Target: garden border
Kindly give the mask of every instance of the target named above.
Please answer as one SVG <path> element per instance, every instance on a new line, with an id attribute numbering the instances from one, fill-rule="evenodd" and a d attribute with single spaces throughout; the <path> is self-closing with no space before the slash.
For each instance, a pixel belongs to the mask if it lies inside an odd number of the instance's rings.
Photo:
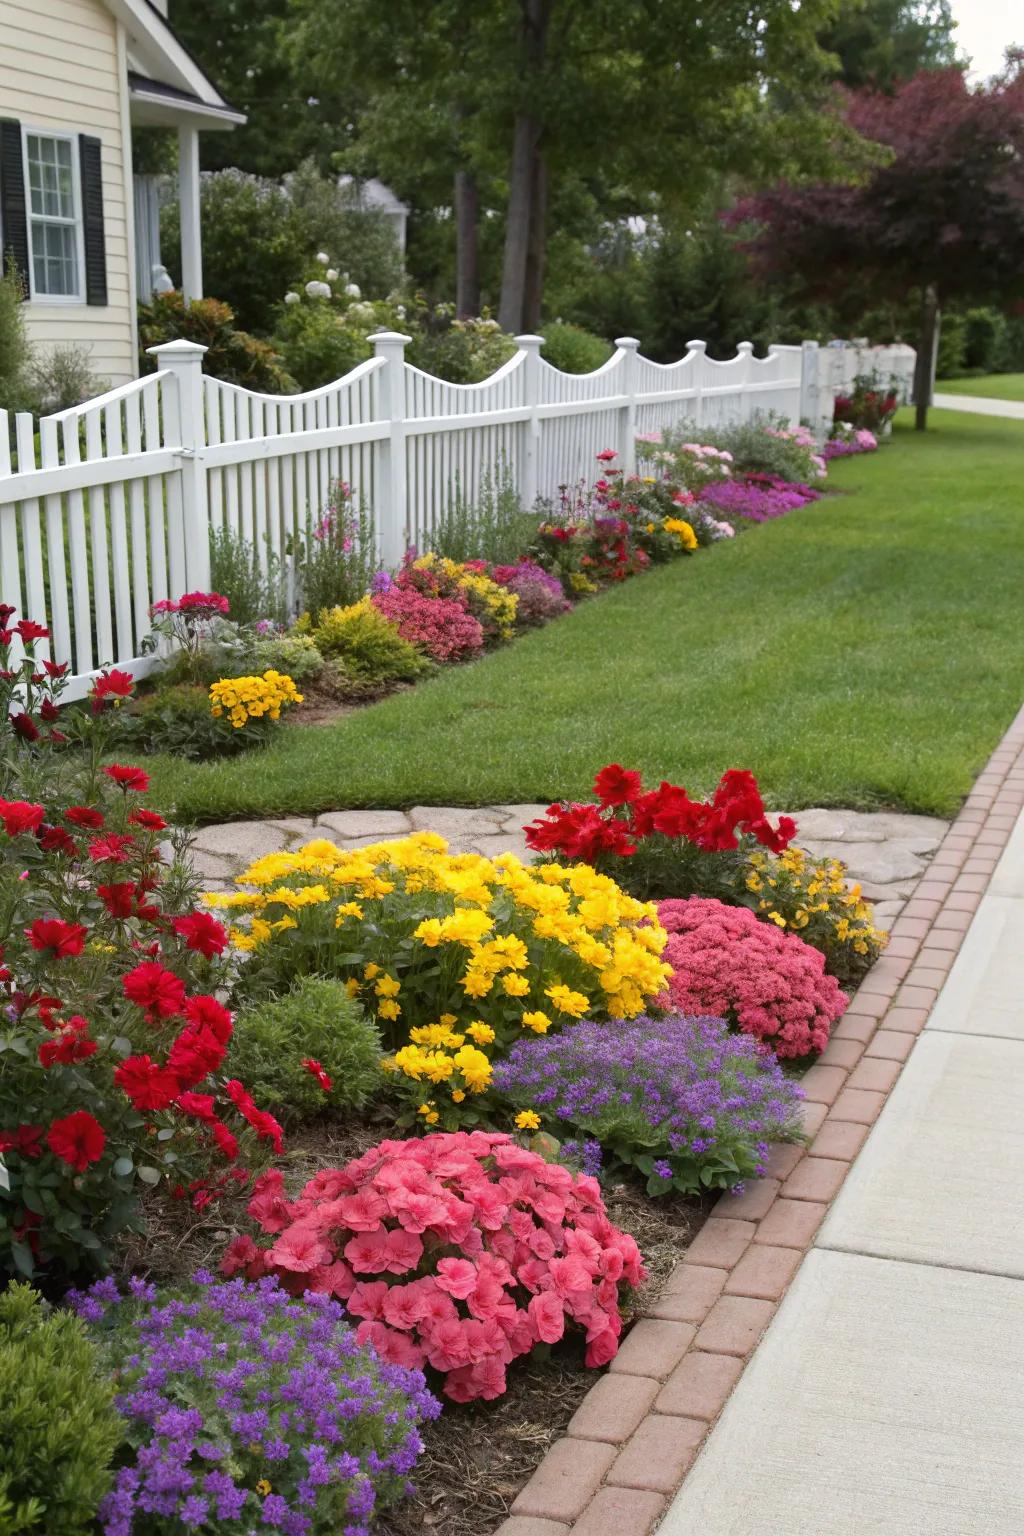
<path id="1" fill-rule="evenodd" d="M 1024 712 L 1021 708 L 979 777 L 893 928 L 888 949 L 862 982 L 821 1057 L 804 1077 L 807 1144 L 774 1147 L 764 1178 L 748 1181 L 741 1196 L 724 1195 L 675 1269 L 663 1294 L 633 1327 L 606 1374 L 590 1389 L 567 1428 L 515 1499 L 496 1536 L 622 1536 L 647 1536 L 658 1524 L 766 1329 L 927 1021 L 1024 805 Z"/>

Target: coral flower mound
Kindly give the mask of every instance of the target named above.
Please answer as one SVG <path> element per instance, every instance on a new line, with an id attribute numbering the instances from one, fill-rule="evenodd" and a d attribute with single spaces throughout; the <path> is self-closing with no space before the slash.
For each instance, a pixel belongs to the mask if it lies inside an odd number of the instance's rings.
<path id="1" fill-rule="evenodd" d="M 429 1366 L 443 1374 L 445 1395 L 457 1402 L 497 1398 L 506 1390 L 506 1367 L 540 1342 L 555 1344 L 572 1324 L 585 1331 L 587 1365 L 604 1366 L 616 1353 L 621 1329 L 620 1288 L 638 1284 L 645 1274 L 636 1242 L 609 1222 L 596 1180 L 543 1160 L 505 1135 L 473 1131 L 382 1142 L 343 1168 L 319 1171 L 293 1202 L 285 1198 L 281 1172 L 273 1169 L 258 1180 L 248 1210 L 271 1240 L 262 1248 L 247 1236 L 231 1242 L 221 1268 L 224 1275 L 275 1276 L 295 1295 L 310 1291 L 337 1296 L 359 1323 L 356 1337 L 391 1364 L 417 1369 Z"/>
<path id="2" fill-rule="evenodd" d="M 730 906 L 712 899 L 665 900 L 658 905 L 659 920 L 670 936 L 662 957 L 674 970 L 668 989 L 673 1007 L 686 1014 L 719 1014 L 772 1047 L 779 1058 L 799 1058 L 824 1050 L 833 1024 L 842 1016 L 848 1001 L 835 978 L 825 973 L 823 955 L 794 934 L 787 934 L 745 908 Z"/>

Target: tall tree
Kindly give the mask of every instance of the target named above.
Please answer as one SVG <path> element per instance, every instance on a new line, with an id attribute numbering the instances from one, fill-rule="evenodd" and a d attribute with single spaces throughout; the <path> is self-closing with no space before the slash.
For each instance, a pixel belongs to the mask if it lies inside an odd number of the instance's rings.
<path id="1" fill-rule="evenodd" d="M 855 316 L 873 299 L 918 297 L 920 311 L 915 388 L 918 430 L 925 429 L 940 307 L 951 300 L 995 304 L 1024 298 L 1024 79 L 1019 59 L 1003 79 L 971 89 L 960 69 L 924 71 L 889 95 L 873 90 L 848 95 L 845 119 L 859 134 L 889 150 L 889 160 L 856 185 L 780 186 L 739 206 L 733 217 L 754 222 L 751 250 L 761 274 L 773 281 L 795 279 L 808 297 L 826 297 Z"/>
<path id="2" fill-rule="evenodd" d="M 838 58 L 837 77 L 852 89 L 868 87 L 890 92 L 922 70 L 954 66 L 957 62 L 956 27 L 949 0 L 844 0 L 839 15 L 818 35 L 822 47 Z"/>

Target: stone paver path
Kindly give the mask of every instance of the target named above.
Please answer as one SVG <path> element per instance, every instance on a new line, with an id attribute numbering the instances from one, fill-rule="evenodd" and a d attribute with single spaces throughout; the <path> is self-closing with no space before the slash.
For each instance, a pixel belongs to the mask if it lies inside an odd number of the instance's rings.
<path id="1" fill-rule="evenodd" d="M 346 849 L 424 829 L 444 835 L 454 852 L 473 851 L 489 857 L 509 850 L 525 860 L 532 857 L 521 828 L 547 809 L 542 804 L 506 804 L 476 808 L 415 806 L 407 812 L 375 809 L 329 811 L 313 818 L 280 817 L 265 821 L 241 821 L 205 826 L 198 831 L 194 848 L 195 866 L 214 889 L 226 886 L 254 859 L 282 848 L 294 848 L 316 837 L 327 837 Z M 888 929 L 926 872 L 927 864 L 948 830 L 948 823 L 934 817 L 824 809 L 813 809 L 793 813 L 798 823 L 797 843 L 813 854 L 835 856 L 847 863 L 851 879 L 861 882 L 865 896 L 875 904 L 877 925 Z"/>

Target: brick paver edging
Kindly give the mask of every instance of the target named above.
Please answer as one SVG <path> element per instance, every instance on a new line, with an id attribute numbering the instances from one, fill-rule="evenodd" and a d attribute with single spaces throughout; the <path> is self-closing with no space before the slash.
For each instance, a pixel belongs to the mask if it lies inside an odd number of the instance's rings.
<path id="1" fill-rule="evenodd" d="M 1024 708 L 983 771 L 906 907 L 893 925 L 889 947 L 861 984 L 818 1061 L 805 1076 L 804 1120 L 809 1146 L 777 1145 L 764 1178 L 748 1182 L 742 1196 L 722 1196 L 647 1316 L 635 1324 L 606 1373 L 592 1387 L 567 1428 L 514 1501 L 496 1536 L 646 1536 L 657 1525 L 772 1317 L 928 1018 L 1024 803 Z"/>

